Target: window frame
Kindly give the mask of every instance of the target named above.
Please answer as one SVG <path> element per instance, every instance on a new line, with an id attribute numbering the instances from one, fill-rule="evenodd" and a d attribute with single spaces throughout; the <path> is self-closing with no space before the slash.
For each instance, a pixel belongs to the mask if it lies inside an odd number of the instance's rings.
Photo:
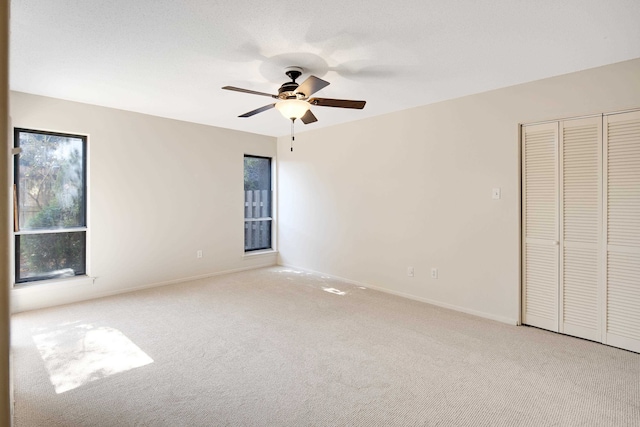
<path id="1" fill-rule="evenodd" d="M 19 181 L 20 169 L 19 165 L 20 159 L 20 150 L 13 158 L 13 183 L 15 187 L 15 206 L 12 210 L 13 215 L 18 215 L 14 220 L 13 224 L 17 224 L 18 230 L 13 225 L 13 240 L 14 272 L 13 276 L 14 287 L 20 287 L 27 284 L 41 283 L 62 278 L 37 276 L 19 279 L 20 263 L 20 246 L 19 239 L 21 235 L 59 234 L 64 233 L 84 233 L 84 249 L 81 254 L 83 271 L 63 278 L 88 277 L 88 245 L 89 239 L 88 197 L 88 135 L 18 127 L 14 127 L 14 141 L 13 145 L 15 149 L 20 149 L 20 133 L 29 133 L 79 139 L 82 141 L 82 195 L 81 204 L 83 225 L 74 227 L 45 228 L 29 230 L 21 230 L 20 217 L 20 186 Z"/>
<path id="2" fill-rule="evenodd" d="M 270 197 L 269 210 L 269 217 L 250 218 L 246 218 L 246 205 L 242 207 L 245 208 L 243 216 L 243 241 L 246 241 L 246 226 L 247 222 L 270 221 L 270 236 L 269 241 L 270 245 L 267 247 L 249 249 L 243 248 L 245 256 L 246 255 L 254 254 L 262 252 L 270 252 L 275 250 L 274 243 L 274 208 L 273 204 L 274 196 L 274 173 L 273 169 L 274 161 L 273 157 L 249 154 L 243 154 L 243 174 L 244 172 L 244 160 L 248 158 L 264 159 L 269 161 L 269 193 Z M 246 203 L 246 190 L 243 190 L 243 203 Z"/>

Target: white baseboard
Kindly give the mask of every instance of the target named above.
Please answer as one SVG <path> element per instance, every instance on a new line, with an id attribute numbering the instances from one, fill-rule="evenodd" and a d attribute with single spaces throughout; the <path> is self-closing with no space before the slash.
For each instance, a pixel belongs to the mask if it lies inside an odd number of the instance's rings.
<path id="1" fill-rule="evenodd" d="M 238 268 L 219 271 L 196 276 L 187 277 L 126 288 L 118 289 L 113 291 L 101 292 L 73 297 L 65 298 L 63 302 L 50 303 L 48 298 L 38 298 L 39 295 L 54 291 L 59 291 L 60 288 L 53 284 L 45 289 L 37 286 L 13 289 L 11 293 L 11 313 L 13 314 L 21 312 L 67 304 L 133 292 L 156 287 L 172 285 L 187 282 L 228 274 L 278 265 L 328 277 L 351 284 L 402 297 L 469 314 L 517 326 L 517 320 L 438 301 L 409 294 L 374 285 L 297 266 L 279 263 L 267 263 Z"/>
<path id="2" fill-rule="evenodd" d="M 62 302 L 58 302 L 50 303 L 48 298 L 42 298 L 51 292 L 59 292 L 61 288 L 67 290 L 72 287 L 80 286 L 80 282 L 85 283 L 82 279 L 71 280 L 67 283 L 63 282 L 49 284 L 46 288 L 42 286 L 35 285 L 22 288 L 15 288 L 11 290 L 11 314 L 27 311 L 69 304 L 138 291 L 146 289 L 170 285 L 198 280 L 221 275 L 230 274 L 243 271 L 268 267 L 276 265 L 275 261 L 251 266 L 225 270 L 165 281 L 119 289 L 111 291 L 93 293 L 81 295 L 66 295 Z M 93 281 L 93 278 L 86 278 L 87 286 L 91 286 L 89 282 Z"/>
<path id="3" fill-rule="evenodd" d="M 285 267 L 290 268 L 316 274 L 328 277 L 358 286 L 361 286 L 378 291 L 398 296 L 405 298 L 430 304 L 436 306 L 449 309 L 508 324 L 513 325 L 517 325 L 520 323 L 515 319 L 509 318 L 467 308 L 455 305 L 434 300 L 396 291 L 386 288 L 341 277 L 309 269 L 287 264 L 277 264 Z"/>
<path id="4" fill-rule="evenodd" d="M 274 263 L 267 263 L 250 266 L 208 273 L 202 275 L 194 276 L 166 281 L 158 282 L 151 284 L 127 288 L 120 290 L 101 293 L 94 298 L 100 298 L 147 289 L 152 288 L 189 282 L 207 278 L 229 274 L 244 271 L 274 266 L 277 265 Z"/>

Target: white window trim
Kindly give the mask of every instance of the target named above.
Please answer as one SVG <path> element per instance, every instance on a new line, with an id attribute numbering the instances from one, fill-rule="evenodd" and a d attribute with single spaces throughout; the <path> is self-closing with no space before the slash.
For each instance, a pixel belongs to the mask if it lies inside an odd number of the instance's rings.
<path id="1" fill-rule="evenodd" d="M 270 256 L 276 254 L 278 254 L 278 251 L 274 249 L 266 249 L 264 250 L 257 250 L 248 252 L 244 252 L 243 257 L 244 258 L 252 258 L 264 256 Z"/>

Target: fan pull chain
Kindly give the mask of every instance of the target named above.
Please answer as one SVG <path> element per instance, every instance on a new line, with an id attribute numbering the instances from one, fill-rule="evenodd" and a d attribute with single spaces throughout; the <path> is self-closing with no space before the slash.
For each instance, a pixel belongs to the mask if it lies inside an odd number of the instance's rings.
<path id="1" fill-rule="evenodd" d="M 295 139 L 294 132 L 294 123 L 295 119 L 293 117 L 291 120 L 291 147 L 290 149 L 292 153 L 293 151 L 293 143 Z"/>

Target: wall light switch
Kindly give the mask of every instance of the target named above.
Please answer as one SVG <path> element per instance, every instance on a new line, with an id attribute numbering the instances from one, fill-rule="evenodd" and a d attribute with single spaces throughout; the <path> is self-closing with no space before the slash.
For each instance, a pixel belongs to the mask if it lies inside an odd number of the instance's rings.
<path id="1" fill-rule="evenodd" d="M 493 188 L 492 193 L 492 198 L 495 199 L 501 199 L 501 188 Z"/>

